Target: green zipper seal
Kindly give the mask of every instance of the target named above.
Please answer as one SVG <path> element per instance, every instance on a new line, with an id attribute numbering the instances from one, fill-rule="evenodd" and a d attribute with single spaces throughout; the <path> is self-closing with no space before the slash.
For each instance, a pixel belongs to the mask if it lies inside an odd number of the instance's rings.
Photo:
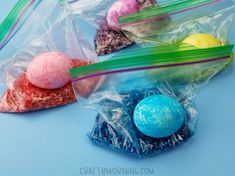
<path id="1" fill-rule="evenodd" d="M 74 78 L 85 75 L 103 71 L 111 71 L 121 69 L 135 68 L 149 66 L 163 65 L 183 63 L 194 62 L 199 62 L 204 60 L 208 60 L 221 57 L 230 56 L 232 51 L 234 47 L 234 45 L 225 45 L 227 46 L 222 46 L 218 47 L 202 49 L 186 50 L 180 51 L 166 52 L 158 53 L 158 52 L 157 48 L 156 51 L 152 51 L 149 53 L 145 53 L 145 55 L 139 56 L 134 56 L 121 57 L 121 59 L 118 59 L 118 56 L 114 57 L 117 59 L 113 60 L 110 60 L 98 63 L 71 69 L 70 72 L 71 77 Z"/>
<path id="2" fill-rule="evenodd" d="M 0 25 L 0 43 L 2 42 L 4 38 L 8 33 L 11 29 L 14 24 L 15 21 L 18 16 L 25 7 L 29 2 L 29 0 L 19 0 L 15 5 L 3 22 Z"/>
<path id="3" fill-rule="evenodd" d="M 190 9 L 195 8 L 198 6 L 201 6 L 210 3 L 218 1 L 219 0 L 184 0 L 179 2 L 177 1 L 169 3 L 170 2 L 166 3 L 158 5 L 158 4 L 153 6 L 153 7 L 146 8 L 146 9 L 134 14 L 132 14 L 125 16 L 119 17 L 119 22 L 122 26 L 125 23 L 129 23 L 134 22 L 141 21 L 155 17 L 159 17 L 164 15 L 171 14 L 175 12 L 182 11 L 186 9 Z"/>

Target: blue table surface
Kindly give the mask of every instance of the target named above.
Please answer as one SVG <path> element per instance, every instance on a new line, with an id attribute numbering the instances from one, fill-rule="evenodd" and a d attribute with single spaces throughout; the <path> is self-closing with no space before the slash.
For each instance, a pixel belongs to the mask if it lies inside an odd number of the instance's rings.
<path id="1" fill-rule="evenodd" d="M 200 176 L 204 175 L 209 176 L 234 175 L 235 171 L 235 152 L 234 148 L 235 142 L 235 101 L 235 71 L 233 66 L 219 75 L 211 81 L 209 85 L 205 86 L 196 98 L 196 102 L 199 114 L 199 120 L 195 136 L 184 145 L 172 151 L 147 159 L 139 159 L 118 153 L 93 145 L 86 135 L 91 129 L 93 125 L 96 113 L 81 107 L 76 103 L 62 107 L 48 110 L 21 114 L 0 114 L 0 176 L 72 176 L 85 175 L 84 168 L 135 168 L 145 168 L 154 169 L 154 174 L 146 174 L 144 175 L 165 176 L 174 176 L 178 175 L 185 176 Z M 9 0 L 1 3 L 0 8 L 0 21 L 2 21 L 16 0 Z M 231 40 L 235 35 L 235 24 L 231 33 Z"/>

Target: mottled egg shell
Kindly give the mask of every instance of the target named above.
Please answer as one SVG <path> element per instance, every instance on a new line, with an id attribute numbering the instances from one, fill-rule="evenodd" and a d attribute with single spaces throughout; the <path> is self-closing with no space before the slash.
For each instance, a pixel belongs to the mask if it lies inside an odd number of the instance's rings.
<path id="1" fill-rule="evenodd" d="M 150 96 L 144 99 L 140 102 L 138 104 L 135 108 L 134 113 L 134 122 L 138 130 L 144 134 L 144 135 L 155 138 L 162 138 L 167 137 L 173 134 L 178 131 L 184 122 L 184 121 L 186 117 L 186 113 L 182 105 L 177 101 L 173 98 L 167 96 L 159 95 L 153 95 L 155 96 Z"/>
<path id="2" fill-rule="evenodd" d="M 40 88 L 49 89 L 54 89 L 62 87 L 70 82 L 70 76 L 69 71 L 71 67 L 71 59 L 64 54 L 59 52 L 47 52 L 33 59 L 29 66 L 28 66 L 26 74 L 29 81 L 34 85 Z"/>
<path id="3" fill-rule="evenodd" d="M 120 16 L 124 16 L 135 13 L 139 11 L 139 6 L 136 0 L 120 0 L 116 2 L 115 2 L 110 8 L 107 14 L 107 18 L 106 16 L 108 26 L 112 29 L 118 31 L 120 31 L 120 27 L 118 19 Z"/>

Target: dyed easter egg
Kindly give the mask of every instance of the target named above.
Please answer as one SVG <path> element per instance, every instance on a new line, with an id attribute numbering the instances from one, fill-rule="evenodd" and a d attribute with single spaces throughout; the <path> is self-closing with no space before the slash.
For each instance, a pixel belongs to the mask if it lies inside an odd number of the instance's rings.
<path id="1" fill-rule="evenodd" d="M 71 67 L 71 59 L 64 54 L 59 52 L 47 52 L 33 59 L 29 66 L 28 66 L 26 74 L 29 81 L 34 85 L 40 88 L 49 89 L 54 89 L 62 87 L 70 82 L 70 76 L 69 71 Z"/>
<path id="2" fill-rule="evenodd" d="M 182 43 L 185 44 L 189 44 L 194 46 L 198 48 L 204 48 L 217 47 L 221 46 L 221 42 L 218 39 L 211 35 L 209 34 L 205 34 L 202 33 L 198 34 L 194 34 L 190 36 L 185 39 L 184 39 Z"/>
<path id="3" fill-rule="evenodd" d="M 144 135 L 155 138 L 162 138 L 167 137 L 173 134 L 178 131 L 183 124 L 186 117 L 186 113 L 184 109 L 180 103 L 173 98 L 167 96 L 159 95 L 153 95 L 155 96 L 150 96 L 146 98 L 139 102 L 135 108 L 134 113 L 134 123 L 139 131 L 143 133 Z"/>
<path id="4" fill-rule="evenodd" d="M 120 31 L 120 27 L 118 19 L 120 16 L 124 16 L 138 12 L 140 9 L 140 8 L 136 0 L 120 0 L 116 2 L 110 7 L 110 8 L 107 14 L 107 16 L 106 18 L 108 26 L 112 29 L 118 31 Z"/>

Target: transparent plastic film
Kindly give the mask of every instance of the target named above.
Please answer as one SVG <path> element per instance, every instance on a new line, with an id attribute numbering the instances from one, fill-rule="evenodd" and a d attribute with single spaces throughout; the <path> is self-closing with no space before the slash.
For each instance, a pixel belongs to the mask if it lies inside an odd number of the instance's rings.
<path id="1" fill-rule="evenodd" d="M 68 7 L 73 15 L 79 17 L 83 20 L 87 21 L 90 25 L 96 29 L 96 33 L 94 39 L 94 43 L 96 51 L 98 55 L 104 55 L 109 54 L 127 47 L 134 44 L 134 42 L 125 36 L 122 32 L 119 25 L 118 21 L 118 17 L 137 12 L 141 11 L 146 8 L 155 4 L 156 4 L 156 0 L 96 0 L 94 1 L 81 0 L 77 1 L 68 3 Z"/>
<path id="2" fill-rule="evenodd" d="M 113 149 L 117 151 L 126 153 L 140 157 L 149 157 L 175 148 L 175 147 L 184 143 L 195 133 L 198 114 L 195 106 L 194 99 L 200 89 L 204 86 L 217 74 L 228 65 L 231 60 L 231 53 L 234 46 L 227 46 L 211 49 L 194 49 L 182 51 L 175 51 L 168 48 L 175 48 L 175 46 L 169 46 L 164 49 L 161 47 L 161 53 L 155 54 L 151 53 L 152 48 L 145 48 L 145 56 L 141 55 L 142 59 L 130 56 L 130 52 L 116 57 L 112 60 L 73 69 L 71 71 L 73 86 L 78 99 L 83 98 L 87 107 L 95 109 L 98 113 L 93 128 L 88 135 L 92 142 L 101 146 Z M 173 134 L 162 137 L 154 137 L 141 131 L 136 121 L 136 108 L 142 103 L 148 99 L 162 97 L 175 100 L 183 109 L 186 115 L 181 125 Z M 88 93 L 84 96 L 81 92 L 81 85 L 85 82 L 93 86 L 87 87 Z M 165 61 L 160 59 L 165 57 Z M 170 49 L 165 52 L 166 48 Z"/>
<path id="3" fill-rule="evenodd" d="M 72 86 L 69 75 L 69 69 L 96 62 L 97 58 L 95 52 L 84 37 L 82 32 L 78 24 L 69 13 L 64 13 L 64 9 L 58 4 L 60 2 L 51 0 L 46 2 L 42 2 L 38 6 L 22 25 L 18 32 L 3 49 L 4 51 L 0 57 L 1 87 L 0 112 L 9 112 L 18 113 L 50 108 L 68 104 L 75 102 L 76 98 L 73 92 Z M 52 5 L 54 2 L 54 6 L 50 6 L 50 15 L 45 18 L 42 14 L 46 5 Z M 9 47 L 17 47 L 18 49 L 10 53 Z M 33 28 L 27 28 L 30 24 Z M 18 43 L 20 37 L 22 42 Z"/>
<path id="4" fill-rule="evenodd" d="M 119 18 L 119 20 L 122 30 L 126 36 L 137 43 L 141 45 L 154 45 L 173 44 L 182 42 L 183 40 L 191 35 L 201 33 L 205 34 L 209 34 L 215 37 L 223 44 L 227 43 L 229 34 L 234 16 L 235 4 L 233 0 L 203 0 L 199 1 L 193 0 L 187 0 L 185 1 L 177 1 L 170 3 L 157 4 L 153 7 L 149 8 L 142 12 Z"/>

